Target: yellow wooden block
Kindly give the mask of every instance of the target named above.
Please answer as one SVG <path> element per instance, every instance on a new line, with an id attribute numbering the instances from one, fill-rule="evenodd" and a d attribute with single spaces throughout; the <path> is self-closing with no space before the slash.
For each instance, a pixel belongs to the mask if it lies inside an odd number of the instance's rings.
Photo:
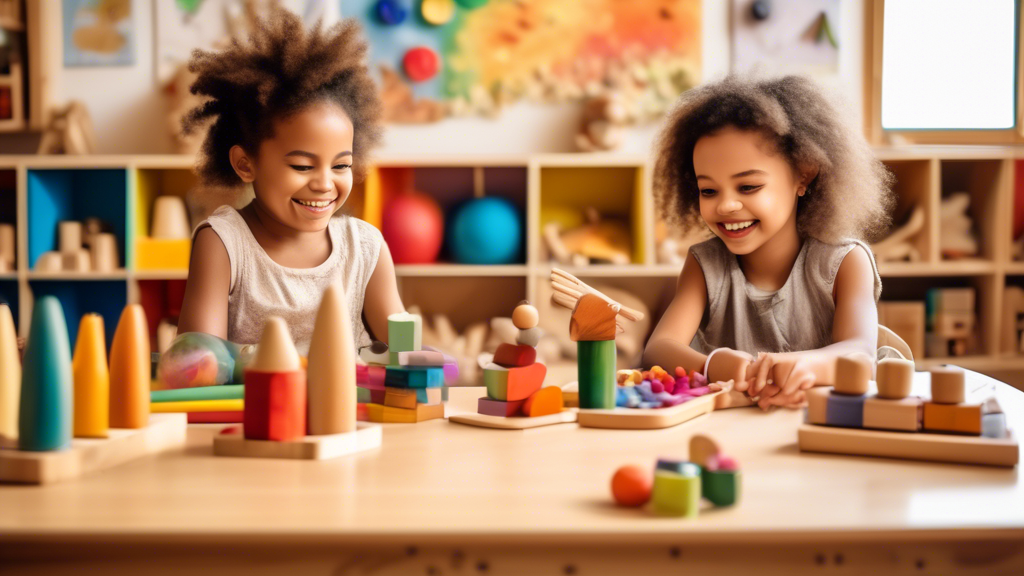
<path id="1" fill-rule="evenodd" d="M 915 432 L 921 430 L 922 408 L 922 399 L 915 397 L 910 397 L 899 399 L 888 399 L 873 397 L 865 400 L 863 411 L 863 427 L 867 428 L 891 430 L 901 430 Z"/>
<path id="2" fill-rule="evenodd" d="M 429 405 L 425 404 L 418 404 L 412 409 L 407 409 L 370 403 L 367 407 L 367 417 L 371 422 L 386 423 L 416 423 L 428 420 L 444 418 L 444 404 Z"/>
<path id="3" fill-rule="evenodd" d="M 927 401 L 924 405 L 924 429 L 930 431 L 955 432 L 976 435 L 981 435 L 982 404 L 940 404 Z"/>
<path id="4" fill-rule="evenodd" d="M 178 401 L 170 402 L 154 402 L 150 403 L 150 412 L 155 413 L 205 412 L 223 412 L 244 411 L 244 399 L 227 399 L 225 400 Z"/>
<path id="5" fill-rule="evenodd" d="M 141 270 L 149 270 L 188 269 L 191 245 L 191 239 L 171 240 L 165 240 L 142 237 L 136 240 L 135 252 L 136 258 L 136 269 Z"/>

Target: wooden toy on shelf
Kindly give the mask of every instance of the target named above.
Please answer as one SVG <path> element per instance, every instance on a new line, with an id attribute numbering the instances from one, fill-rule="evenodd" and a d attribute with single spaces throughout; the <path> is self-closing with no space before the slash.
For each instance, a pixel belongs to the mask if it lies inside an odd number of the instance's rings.
<path id="1" fill-rule="evenodd" d="M 548 223 L 544 228 L 544 237 L 545 243 L 554 260 L 560 264 L 587 265 L 593 263 L 606 263 L 624 265 L 631 263 L 632 240 L 627 226 L 620 222 L 601 218 L 600 214 L 593 207 L 586 210 L 586 222 L 583 226 L 564 232 L 557 222 Z"/>
<path id="2" fill-rule="evenodd" d="M 973 221 L 969 213 L 971 201 L 970 195 L 966 192 L 955 192 L 941 200 L 939 211 L 939 226 L 942 233 L 939 237 L 939 248 L 943 257 L 949 259 L 956 259 L 978 255 L 978 242 L 974 235 L 973 228 Z"/>
<path id="3" fill-rule="evenodd" d="M 841 413 L 832 413 L 836 398 L 850 398 L 825 387 L 808 390 L 806 421 L 798 430 L 798 445 L 802 451 L 1013 467 L 1019 462 L 1019 446 L 1017 440 L 1005 426 L 1005 416 L 992 397 L 983 402 L 970 397 L 986 393 L 985 389 L 968 391 L 963 370 L 955 367 L 934 368 L 930 374 L 914 373 L 910 361 L 886 358 L 878 363 L 878 395 L 860 400 L 861 412 L 856 415 L 853 401 L 843 400 Z M 915 379 L 915 388 L 921 388 L 926 382 L 920 378 L 926 378 L 931 391 L 931 399 L 911 395 L 911 379 Z"/>
<path id="4" fill-rule="evenodd" d="M 926 307 L 925 302 L 901 301 L 883 301 L 878 303 L 879 324 L 888 328 L 906 342 L 915 358 L 924 358 L 926 353 L 925 346 Z"/>
<path id="5" fill-rule="evenodd" d="M 565 409 L 561 388 L 555 387 L 542 387 L 547 372 L 544 364 L 536 362 L 536 349 L 525 343 L 502 343 L 495 354 L 492 362 L 484 368 L 484 384 L 487 389 L 487 396 L 478 399 L 478 414 L 459 414 L 450 416 L 448 421 L 469 425 L 500 429 L 524 429 L 575 421 L 576 412 Z M 539 322 L 539 312 L 529 302 L 523 301 L 513 310 L 512 321 L 519 334 L 515 339 L 522 342 L 521 333 L 536 330 Z"/>
<path id="6" fill-rule="evenodd" d="M 79 333 L 74 365 L 71 358 L 66 322 L 59 302 L 54 296 L 45 296 L 36 301 L 24 361 L 19 403 L 17 449 L 0 449 L 0 482 L 43 484 L 76 477 L 115 466 L 133 459 L 183 445 L 186 438 L 186 417 L 178 414 L 154 416 L 137 428 L 113 427 L 105 417 L 107 399 L 103 390 L 105 341 L 99 316 L 84 317 Z M 119 328 L 120 336 L 115 336 L 115 347 L 119 348 L 118 355 L 111 353 L 111 373 L 128 375 L 132 368 L 132 355 L 124 352 L 124 340 L 132 334 Z M 123 386 L 110 389 L 109 415 L 137 411 L 133 397 L 122 395 Z M 9 338 L 0 324 L 0 359 L 10 351 Z M 123 318 L 132 319 L 136 313 L 126 308 Z M 72 391 L 73 374 L 78 380 L 76 390 Z M 144 410 L 148 418 L 148 397 Z M 139 419 L 128 419 L 130 425 Z M 144 383 L 148 392 L 148 377 Z"/>
<path id="7" fill-rule="evenodd" d="M 191 236 L 191 227 L 185 202 L 182 197 L 171 195 L 160 195 L 155 199 L 153 207 L 153 216 L 150 234 L 150 238 L 162 240 L 188 240 Z"/>
<path id="8" fill-rule="evenodd" d="M 64 271 L 84 273 L 92 271 L 105 272 L 116 270 L 119 266 L 116 244 L 117 240 L 113 234 L 97 231 L 96 228 L 103 225 L 93 217 L 85 222 L 73 221 L 59 221 L 57 230 L 58 250 L 41 253 L 35 264 L 35 271 L 52 273 Z"/>
<path id="9" fill-rule="evenodd" d="M 878 262 L 893 262 L 907 260 L 911 262 L 921 262 L 922 256 L 915 245 L 915 240 L 918 234 L 923 230 L 925 222 L 925 212 L 923 206 L 917 205 L 913 209 L 907 222 L 890 233 L 888 237 L 870 246 Z"/>
<path id="10" fill-rule="evenodd" d="M 214 437 L 214 454 L 220 456 L 293 459 L 328 459 L 380 447 L 382 436 L 380 426 L 356 421 L 356 371 L 355 354 L 342 287 L 335 285 L 326 290 L 318 312 L 311 341 L 308 379 L 283 320 L 272 316 L 266 324 L 255 357 L 245 370 L 244 426 L 229 426 Z M 206 402 L 237 402 L 233 398 Z"/>
<path id="11" fill-rule="evenodd" d="M 932 357 L 949 357 L 964 356 L 971 352 L 975 325 L 975 290 L 971 288 L 935 288 L 928 291 L 926 300 L 927 320 L 926 354 Z"/>

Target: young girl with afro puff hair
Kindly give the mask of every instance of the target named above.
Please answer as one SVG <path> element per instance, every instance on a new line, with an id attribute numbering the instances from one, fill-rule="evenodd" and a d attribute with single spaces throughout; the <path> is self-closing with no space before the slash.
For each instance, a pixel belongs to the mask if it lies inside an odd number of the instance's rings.
<path id="1" fill-rule="evenodd" d="M 887 229 L 892 203 L 891 176 L 858 132 L 847 124 L 819 88 L 807 79 L 791 76 L 757 81 L 731 77 L 687 92 L 671 114 L 658 143 L 654 180 L 657 204 L 670 223 L 686 228 L 706 225 L 714 237 L 691 248 L 679 277 L 676 294 L 645 348 L 644 365 L 680 366 L 705 373 L 710 381 L 734 380 L 735 388 L 728 398 L 735 404 L 756 402 L 763 408 L 801 405 L 808 387 L 832 382 L 837 357 L 858 355 L 863 363 L 875 360 L 878 330 L 876 305 L 882 286 L 870 248 L 865 244 Z"/>
<path id="2" fill-rule="evenodd" d="M 382 140 L 382 106 L 366 65 L 367 45 L 357 24 L 349 19 L 328 28 L 306 29 L 298 16 L 277 7 L 264 19 L 257 19 L 248 42 L 235 42 L 223 51 L 195 51 L 188 67 L 198 76 L 190 91 L 207 99 L 182 120 L 187 133 L 209 124 L 196 169 L 205 184 L 240 188 L 251 185 L 254 200 L 239 210 L 223 205 L 196 228 L 185 295 L 177 332 L 203 332 L 240 344 L 256 344 L 268 316 L 284 317 L 300 354 L 307 354 L 316 314 L 325 288 L 341 281 L 346 295 L 356 347 L 370 345 L 367 325 L 377 339 L 387 341 L 387 316 L 404 310 L 398 291 L 392 258 L 380 232 L 371 225 L 354 217 L 337 215 L 357 180 L 365 174 L 370 151 Z"/>

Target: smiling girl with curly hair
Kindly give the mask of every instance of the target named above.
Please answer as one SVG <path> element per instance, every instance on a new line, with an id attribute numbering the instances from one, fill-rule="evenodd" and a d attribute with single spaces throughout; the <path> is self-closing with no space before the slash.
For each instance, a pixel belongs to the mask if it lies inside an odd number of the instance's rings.
<path id="1" fill-rule="evenodd" d="M 732 379 L 747 399 L 758 399 L 761 406 L 801 404 L 805 390 L 816 383 L 830 383 L 836 357 L 857 354 L 875 358 L 878 330 L 876 304 L 882 286 L 868 242 L 887 229 L 892 205 L 891 176 L 856 129 L 850 127 L 817 86 L 807 79 L 791 76 L 773 80 L 753 81 L 732 77 L 687 92 L 671 114 L 658 144 L 654 179 L 657 204 L 670 222 L 683 227 L 707 226 L 715 237 L 692 247 L 681 273 L 676 296 L 653 333 L 645 352 L 645 364 L 680 366 L 705 372 L 711 381 Z"/>
<path id="2" fill-rule="evenodd" d="M 341 281 L 348 301 L 354 340 L 358 348 L 371 342 L 362 318 L 379 340 L 387 340 L 387 315 L 403 311 L 390 253 L 378 229 L 354 217 L 336 215 L 367 168 L 369 152 L 382 140 L 382 106 L 366 65 L 367 45 L 355 20 L 345 20 L 328 29 L 306 29 L 298 16 L 278 7 L 265 19 L 258 19 L 248 42 L 235 42 L 222 52 L 195 51 L 188 68 L 198 75 L 190 91 L 207 99 L 183 120 L 186 133 L 209 124 L 196 169 L 205 185 L 251 187 L 255 199 L 239 210 L 223 205 L 196 228 L 186 291 L 178 326 L 179 333 L 204 332 L 241 344 L 256 344 L 267 316 L 282 316 L 301 354 L 308 350 L 316 313 L 325 287 Z"/>

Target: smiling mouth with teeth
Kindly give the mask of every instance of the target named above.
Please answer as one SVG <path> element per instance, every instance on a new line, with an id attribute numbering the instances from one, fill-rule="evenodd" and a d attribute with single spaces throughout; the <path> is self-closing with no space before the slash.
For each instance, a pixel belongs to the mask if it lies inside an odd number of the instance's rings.
<path id="1" fill-rule="evenodd" d="M 297 199 L 292 199 L 297 203 L 304 206 L 319 208 L 327 207 L 334 202 L 334 199 L 330 200 L 316 201 L 309 201 Z"/>
<path id="2" fill-rule="evenodd" d="M 753 225 L 757 220 L 751 220 L 751 221 L 732 223 L 722 223 L 726 230 L 733 231 L 741 230 Z"/>

